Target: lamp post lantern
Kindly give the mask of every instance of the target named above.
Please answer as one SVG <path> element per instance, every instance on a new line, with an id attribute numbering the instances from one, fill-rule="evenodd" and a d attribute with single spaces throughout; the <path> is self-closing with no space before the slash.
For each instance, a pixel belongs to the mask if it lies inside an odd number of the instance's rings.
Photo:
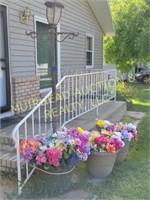
<path id="1" fill-rule="evenodd" d="M 53 110 L 57 109 L 56 94 L 57 74 L 57 68 L 56 64 L 57 56 L 56 50 L 57 40 L 57 24 L 59 23 L 61 16 L 62 10 L 64 7 L 63 5 L 58 2 L 54 1 L 55 2 L 49 1 L 48 0 L 45 4 L 47 8 L 46 9 L 46 15 L 48 23 L 50 27 L 50 40 L 51 48 L 50 52 L 51 52 L 50 58 L 51 62 L 51 66 L 52 89 L 52 100 L 53 98 L 52 108 Z M 52 122 L 53 132 L 55 132 L 56 131 L 58 127 L 58 123 L 57 116 L 52 113 Z"/>
<path id="2" fill-rule="evenodd" d="M 62 10 L 64 7 L 61 3 L 54 1 L 55 2 L 49 1 L 48 0 L 45 4 L 47 8 L 46 10 L 46 14 L 47 20 L 49 24 L 51 27 L 56 26 L 57 26 L 57 25 L 59 22 L 61 17 L 62 11 Z"/>

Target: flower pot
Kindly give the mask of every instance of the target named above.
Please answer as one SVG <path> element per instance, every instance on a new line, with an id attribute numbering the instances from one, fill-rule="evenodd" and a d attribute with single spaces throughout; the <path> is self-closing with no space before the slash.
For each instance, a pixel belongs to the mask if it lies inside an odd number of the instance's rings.
<path id="1" fill-rule="evenodd" d="M 119 151 L 116 158 L 116 162 L 119 163 L 124 161 L 127 155 L 129 148 L 129 146 L 130 142 L 125 142 L 125 144 L 123 148 Z"/>
<path id="2" fill-rule="evenodd" d="M 68 191 L 71 185 L 71 182 L 73 171 L 76 168 L 74 167 L 70 167 L 63 169 L 62 167 L 61 172 L 51 172 L 50 170 L 46 170 L 38 167 L 36 169 L 36 173 L 42 183 L 48 185 L 50 190 L 53 192 L 58 193 L 62 193 Z"/>
<path id="3" fill-rule="evenodd" d="M 114 153 L 100 152 L 93 151 L 89 157 L 87 161 L 87 170 L 90 175 L 94 178 L 99 179 L 104 179 L 110 174 L 112 170 L 116 159 L 117 153 L 117 152 Z"/>

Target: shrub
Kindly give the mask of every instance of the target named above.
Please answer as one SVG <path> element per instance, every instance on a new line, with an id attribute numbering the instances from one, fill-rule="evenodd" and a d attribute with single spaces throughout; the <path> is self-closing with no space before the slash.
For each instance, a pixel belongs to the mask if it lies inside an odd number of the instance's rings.
<path id="1" fill-rule="evenodd" d="M 123 81 L 118 81 L 117 86 L 117 100 L 124 100 L 128 102 L 131 102 L 131 97 L 132 99 L 135 94 L 135 89 L 130 85 Z"/>

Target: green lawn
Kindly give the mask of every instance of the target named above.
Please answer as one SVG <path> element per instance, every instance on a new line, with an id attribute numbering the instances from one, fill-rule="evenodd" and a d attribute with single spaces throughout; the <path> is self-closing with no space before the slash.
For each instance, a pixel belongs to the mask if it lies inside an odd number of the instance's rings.
<path id="1" fill-rule="evenodd" d="M 89 196 L 88 200 L 91 200 L 94 195 L 96 195 L 98 200 L 150 200 L 150 177 L 149 142 L 149 132 L 150 134 L 149 125 L 149 115 L 150 97 L 149 99 L 150 90 L 149 86 L 141 84 L 132 83 L 128 83 L 124 86 L 126 87 L 128 92 L 127 96 L 125 90 L 122 98 L 121 99 L 125 98 L 128 102 L 128 110 L 133 111 L 138 111 L 145 112 L 145 116 L 142 120 L 140 124 L 138 125 L 139 141 L 133 141 L 130 145 L 130 149 L 127 158 L 123 163 L 115 165 L 112 173 L 107 179 L 105 183 L 98 185 L 94 186 L 94 185 L 88 182 L 89 177 L 85 169 L 85 164 L 79 165 L 76 169 L 76 173 L 74 179 L 74 183 L 71 189 L 82 189 L 88 192 Z M 34 199 L 39 198 L 44 194 L 48 195 L 43 186 L 41 186 L 34 191 L 34 185 L 37 181 L 37 177 L 35 177 L 35 181 L 30 184 L 27 184 L 28 186 L 27 190 L 24 189 L 23 196 L 19 198 L 14 199 Z M 9 199 L 12 199 L 14 195 L 9 195 Z"/>
<path id="2" fill-rule="evenodd" d="M 133 141 L 130 145 L 130 149 L 126 160 L 122 163 L 115 166 L 112 173 L 107 179 L 105 183 L 97 186 L 93 186 L 90 184 L 86 184 L 86 174 L 84 184 L 79 185 L 81 186 L 90 193 L 90 197 L 97 196 L 97 200 L 150 200 L 150 175 L 149 144 L 150 129 L 149 128 L 150 116 L 149 118 L 150 94 L 150 87 L 147 85 L 135 83 L 127 83 L 126 86 L 128 88 L 134 93 L 127 94 L 128 105 L 128 111 L 134 111 L 145 112 L 145 116 L 142 120 L 138 126 L 139 141 Z"/>

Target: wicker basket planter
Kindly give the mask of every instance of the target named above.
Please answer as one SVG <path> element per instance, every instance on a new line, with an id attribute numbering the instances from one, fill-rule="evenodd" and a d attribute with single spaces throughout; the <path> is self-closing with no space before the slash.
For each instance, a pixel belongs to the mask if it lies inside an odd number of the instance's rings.
<path id="1" fill-rule="evenodd" d="M 73 172 L 75 168 L 76 167 L 71 167 L 70 169 L 69 167 L 64 169 L 62 168 L 61 172 L 54 171 L 42 169 L 43 168 L 38 168 L 36 169 L 36 173 L 40 180 L 43 184 L 49 185 L 49 189 L 54 192 L 57 193 L 62 193 L 68 191 L 71 185 L 72 181 L 71 182 L 72 178 Z"/>

